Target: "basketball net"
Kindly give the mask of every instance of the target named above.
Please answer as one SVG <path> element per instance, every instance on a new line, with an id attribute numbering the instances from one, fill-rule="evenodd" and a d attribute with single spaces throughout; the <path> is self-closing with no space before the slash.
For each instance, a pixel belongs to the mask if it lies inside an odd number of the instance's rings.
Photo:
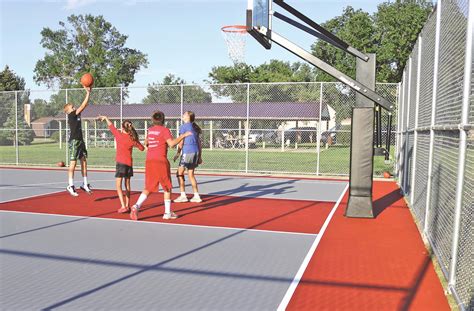
<path id="1" fill-rule="evenodd" d="M 221 31 L 227 46 L 228 54 L 230 58 L 234 64 L 243 63 L 245 62 L 245 41 L 247 32 L 246 30 L 246 26 L 240 25 L 232 25 L 230 26 L 225 26 L 221 28 Z"/>

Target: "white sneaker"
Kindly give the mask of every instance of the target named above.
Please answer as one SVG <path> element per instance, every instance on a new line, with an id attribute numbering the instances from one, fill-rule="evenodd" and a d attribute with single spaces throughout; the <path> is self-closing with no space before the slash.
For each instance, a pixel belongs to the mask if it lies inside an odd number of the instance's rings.
<path id="1" fill-rule="evenodd" d="M 70 195 L 76 197 L 79 195 L 76 191 L 75 188 L 75 186 L 67 186 L 67 188 L 66 188 Z"/>
<path id="2" fill-rule="evenodd" d="M 178 218 L 178 215 L 173 212 L 169 213 L 165 213 L 163 216 L 163 219 L 168 220 L 173 220 Z"/>
<path id="3" fill-rule="evenodd" d="M 190 199 L 190 202 L 197 203 L 203 202 L 202 201 L 202 200 L 199 195 L 194 195 L 193 198 Z"/>
<path id="4" fill-rule="evenodd" d="M 181 195 L 178 198 L 173 201 L 173 202 L 177 203 L 181 203 L 188 202 L 188 198 L 184 195 L 185 196 Z"/>
<path id="5" fill-rule="evenodd" d="M 86 184 L 84 184 L 80 186 L 80 190 L 81 189 L 90 195 L 91 193 L 92 195 L 92 190 L 90 188 L 90 184 L 84 185 Z"/>

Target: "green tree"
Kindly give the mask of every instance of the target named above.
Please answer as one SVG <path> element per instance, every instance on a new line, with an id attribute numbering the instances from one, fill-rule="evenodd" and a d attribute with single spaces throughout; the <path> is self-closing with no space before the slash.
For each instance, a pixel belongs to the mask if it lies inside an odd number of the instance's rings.
<path id="1" fill-rule="evenodd" d="M 146 55 L 139 51 L 126 46 L 127 36 L 122 34 L 109 22 L 105 20 L 103 16 L 88 15 L 72 15 L 67 18 L 67 23 L 60 21 L 60 30 L 53 30 L 45 27 L 41 32 L 42 37 L 41 42 L 42 46 L 47 51 L 44 57 L 36 63 L 34 79 L 37 83 L 43 83 L 50 87 L 56 85 L 62 88 L 80 87 L 80 78 L 83 73 L 90 72 L 95 78 L 94 87 L 116 86 L 122 84 L 126 86 L 134 82 L 134 76 L 142 67 L 146 67 L 148 63 Z"/>
<path id="2" fill-rule="evenodd" d="M 59 107 L 55 107 L 54 105 L 49 104 L 46 100 L 40 99 L 35 99 L 33 102 L 31 112 L 31 116 L 32 120 L 33 120 L 44 117 L 49 117 L 57 115 L 59 111 Z"/>
<path id="3" fill-rule="evenodd" d="M 432 3 L 424 0 L 398 0 L 393 2 L 386 2 L 378 6 L 378 10 L 372 16 L 361 10 L 355 10 L 350 6 L 346 8 L 341 16 L 337 16 L 322 24 L 327 29 L 354 47 L 363 52 L 377 54 L 376 69 L 376 81 L 381 82 L 400 82 L 404 67 L 416 41 L 418 35 L 424 25 L 429 14 L 432 10 Z M 355 58 L 323 41 L 319 40 L 312 47 L 312 53 L 350 76 L 355 78 Z M 320 71 L 318 75 L 318 81 L 335 81 L 332 77 Z"/>
<path id="4" fill-rule="evenodd" d="M 222 66 L 214 67 L 209 74 L 212 83 L 262 83 L 250 86 L 250 102 L 280 102 L 309 101 L 319 97 L 319 91 L 314 92 L 314 85 L 300 85 L 290 84 L 286 85 L 264 84 L 270 82 L 309 82 L 314 81 L 316 77 L 313 69 L 307 64 L 299 62 L 292 63 L 275 60 L 268 62 L 258 66 L 253 66 L 245 64 L 237 64 L 233 66 Z M 212 88 L 218 95 L 231 98 L 235 102 L 246 102 L 247 98 L 247 90 L 245 86 L 225 85 L 213 85 Z"/>
<path id="5" fill-rule="evenodd" d="M 338 37 L 362 52 L 369 53 L 375 52 L 375 43 L 374 34 L 375 30 L 371 16 L 367 13 L 361 10 L 355 10 L 349 6 L 344 9 L 342 15 L 333 18 L 322 24 L 324 28 L 338 36 Z M 342 72 L 354 78 L 355 78 L 355 57 L 350 55 L 343 51 L 322 40 L 318 40 L 311 47 L 313 55 L 314 55 L 335 67 Z M 318 81 L 336 81 L 333 77 L 319 70 L 317 74 Z"/>
<path id="6" fill-rule="evenodd" d="M 8 64 L 0 74 L 0 91 L 13 91 L 24 90 L 25 86 L 25 82 L 23 78 L 15 74 L 15 72 L 9 68 Z M 13 92 L 0 93 L 0 126 L 4 124 L 8 117 L 11 112 L 15 112 L 13 107 L 15 106 L 15 93 Z"/>
<path id="7" fill-rule="evenodd" d="M 28 145 L 33 141 L 34 137 L 34 133 L 26 122 L 24 116 L 24 107 L 26 104 L 30 104 L 29 95 L 29 91 L 24 91 L 22 92 L 18 92 L 17 95 L 18 105 L 12 105 L 9 109 L 6 120 L 3 124 L 3 128 L 12 130 L 8 131 L 0 131 L 0 145 L 16 145 L 16 140 L 15 136 L 18 132 L 18 145 Z M 18 127 L 18 131 L 14 130 Z"/>
<path id="8" fill-rule="evenodd" d="M 5 66 L 4 70 L 0 72 L 0 91 L 20 91 L 18 92 L 8 92 L 0 94 L 0 125 L 5 129 L 12 129 L 10 130 L 0 131 L 0 145 L 15 144 L 16 126 L 18 125 L 18 140 L 19 144 L 30 144 L 34 137 L 33 132 L 24 119 L 24 105 L 30 103 L 29 96 L 29 91 L 22 91 L 25 87 L 25 82 L 23 78 L 15 74 L 16 73 L 7 66 Z M 16 120 L 16 119 L 18 116 L 18 124 Z"/>
<path id="9" fill-rule="evenodd" d="M 374 37 L 377 44 L 377 81 L 382 82 L 400 82 L 403 74 L 403 70 L 416 41 L 418 35 L 422 29 L 429 15 L 433 8 L 432 2 L 423 0 L 411 1 L 406 0 L 402 1 L 399 0 L 392 3 L 388 2 L 379 5 L 377 11 L 373 17 L 375 29 Z"/>
<path id="10" fill-rule="evenodd" d="M 148 95 L 141 101 L 145 104 L 162 103 L 181 103 L 181 84 L 183 87 L 183 99 L 185 103 L 208 103 L 212 102 L 212 95 L 210 92 L 206 92 L 200 85 L 184 85 L 186 83 L 183 79 L 171 74 L 167 74 L 161 83 L 152 83 L 147 88 Z"/>

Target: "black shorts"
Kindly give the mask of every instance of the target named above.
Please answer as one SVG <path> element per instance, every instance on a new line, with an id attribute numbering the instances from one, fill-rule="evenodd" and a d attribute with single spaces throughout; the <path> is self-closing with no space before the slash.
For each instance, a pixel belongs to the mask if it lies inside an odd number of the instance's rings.
<path id="1" fill-rule="evenodd" d="M 116 170 L 115 177 L 118 178 L 120 177 L 125 178 L 129 178 L 133 176 L 133 167 L 122 163 L 116 163 Z"/>
<path id="2" fill-rule="evenodd" d="M 70 161 L 75 161 L 79 160 L 83 158 L 87 158 L 87 152 L 86 148 L 85 143 L 82 139 L 80 140 L 76 139 L 72 139 L 69 143 L 69 157 Z"/>
<path id="3" fill-rule="evenodd" d="M 179 165 L 180 167 L 184 167 L 188 169 L 195 169 L 199 164 L 199 153 L 189 153 L 185 154 L 182 154 L 180 160 Z"/>

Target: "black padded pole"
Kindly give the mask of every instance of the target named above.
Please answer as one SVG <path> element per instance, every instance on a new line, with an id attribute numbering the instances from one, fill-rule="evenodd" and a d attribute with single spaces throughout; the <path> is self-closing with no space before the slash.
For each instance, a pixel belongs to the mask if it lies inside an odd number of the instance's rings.
<path id="1" fill-rule="evenodd" d="M 374 102 L 357 93 L 356 96 L 356 104 L 352 111 L 351 134 L 350 165 L 349 199 L 345 213 L 345 217 L 368 218 L 373 218 L 372 193 L 374 150 Z M 364 84 L 368 87 L 375 89 L 375 54 L 370 54 L 368 63 L 356 58 L 356 80 Z"/>

